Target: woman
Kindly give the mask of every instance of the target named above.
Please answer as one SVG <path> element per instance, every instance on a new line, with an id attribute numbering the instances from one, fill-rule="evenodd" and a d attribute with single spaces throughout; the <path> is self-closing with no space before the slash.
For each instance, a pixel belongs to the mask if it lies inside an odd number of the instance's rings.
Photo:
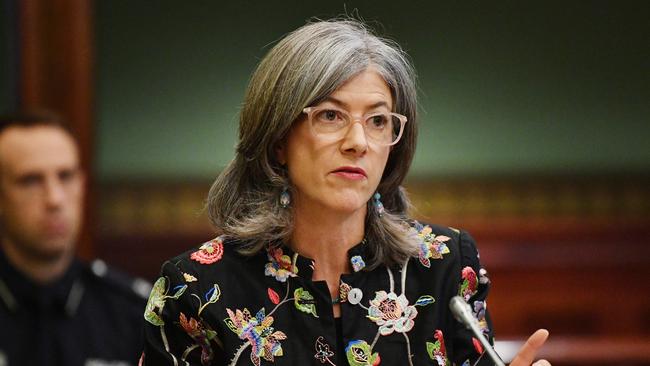
<path id="1" fill-rule="evenodd" d="M 344 20 L 312 22 L 285 37 L 264 57 L 250 80 L 241 114 L 236 157 L 213 184 L 208 197 L 209 216 L 221 236 L 165 263 L 146 308 L 146 344 L 143 359 L 145 364 L 248 365 L 272 364 L 281 365 L 406 365 L 491 364 L 480 345 L 451 315 L 447 305 L 451 297 L 460 295 L 471 304 L 486 336 L 493 338 L 485 302 L 489 281 L 479 263 L 475 244 L 467 233 L 454 229 L 420 224 L 407 217 L 408 200 L 400 186 L 413 158 L 417 131 L 415 74 L 403 51 L 395 43 L 373 36 L 360 22 Z M 513 364 L 528 365 L 548 334 L 540 330 Z"/>

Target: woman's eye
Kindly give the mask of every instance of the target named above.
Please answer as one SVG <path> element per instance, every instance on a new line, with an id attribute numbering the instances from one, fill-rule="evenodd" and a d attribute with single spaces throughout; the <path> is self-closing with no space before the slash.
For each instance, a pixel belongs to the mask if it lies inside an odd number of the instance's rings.
<path id="1" fill-rule="evenodd" d="M 338 119 L 338 113 L 334 110 L 324 110 L 317 115 L 318 119 L 325 121 L 334 121 Z"/>
<path id="2" fill-rule="evenodd" d="M 370 121 L 371 127 L 378 128 L 383 128 L 387 125 L 388 121 L 386 117 L 383 115 L 377 115 L 370 117 Z"/>

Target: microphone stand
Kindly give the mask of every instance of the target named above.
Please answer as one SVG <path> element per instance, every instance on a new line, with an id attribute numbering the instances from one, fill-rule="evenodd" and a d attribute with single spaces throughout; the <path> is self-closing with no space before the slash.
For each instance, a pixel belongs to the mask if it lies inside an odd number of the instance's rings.
<path id="1" fill-rule="evenodd" d="M 490 357 L 496 366 L 506 366 L 481 331 L 479 327 L 478 320 L 472 315 L 470 306 L 466 303 L 462 297 L 458 296 L 454 296 L 451 300 L 449 306 L 455 318 L 474 334 L 475 337 L 479 340 Z"/>

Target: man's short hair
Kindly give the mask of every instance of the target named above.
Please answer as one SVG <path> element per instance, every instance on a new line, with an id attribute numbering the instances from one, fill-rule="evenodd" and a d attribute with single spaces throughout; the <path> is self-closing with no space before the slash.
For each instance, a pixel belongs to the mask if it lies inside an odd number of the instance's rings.
<path id="1" fill-rule="evenodd" d="M 76 141 L 76 137 L 67 120 L 60 115 L 54 112 L 46 110 L 29 110 L 27 111 L 20 111 L 4 115 L 0 115 L 0 134 L 6 129 L 12 127 L 27 127 L 48 126 L 60 128 L 66 132 Z"/>

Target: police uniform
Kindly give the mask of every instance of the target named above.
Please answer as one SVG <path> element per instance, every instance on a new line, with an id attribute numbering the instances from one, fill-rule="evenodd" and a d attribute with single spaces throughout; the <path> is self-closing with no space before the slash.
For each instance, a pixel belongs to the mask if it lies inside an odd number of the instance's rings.
<path id="1" fill-rule="evenodd" d="M 64 275 L 53 283 L 42 285 L 33 282 L 9 263 L 4 253 L 0 250 L 0 366 L 46 365 L 85 366 L 121 366 L 136 365 L 142 349 L 141 338 L 144 305 L 150 286 L 145 280 L 134 280 L 109 268 L 100 260 L 87 264 L 75 259 Z"/>

